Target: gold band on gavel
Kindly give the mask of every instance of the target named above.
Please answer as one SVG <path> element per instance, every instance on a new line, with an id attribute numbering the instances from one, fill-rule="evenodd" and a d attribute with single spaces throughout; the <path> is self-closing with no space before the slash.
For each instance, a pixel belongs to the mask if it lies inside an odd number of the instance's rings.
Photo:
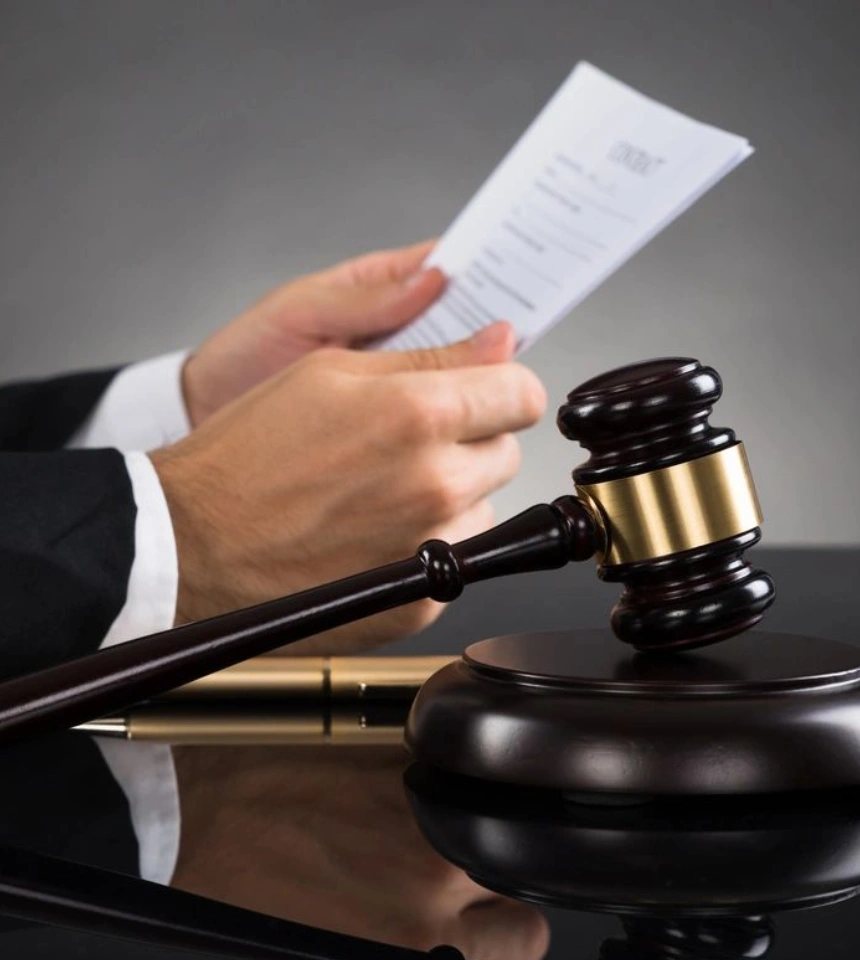
<path id="1" fill-rule="evenodd" d="M 629 477 L 596 484 L 577 486 L 577 493 L 593 510 L 604 527 L 606 550 L 600 561 L 609 566 L 654 559 L 699 547 L 749 531 L 762 523 L 762 515 L 743 444 L 737 444 L 697 459 Z"/>

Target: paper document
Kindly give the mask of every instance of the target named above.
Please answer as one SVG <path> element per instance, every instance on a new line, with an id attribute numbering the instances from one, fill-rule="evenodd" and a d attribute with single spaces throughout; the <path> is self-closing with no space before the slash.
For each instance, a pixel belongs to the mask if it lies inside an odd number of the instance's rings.
<path id="1" fill-rule="evenodd" d="M 402 350 L 446 344 L 465 337 L 496 319 L 507 319 L 514 325 L 520 350 L 526 347 L 562 318 L 642 246 L 753 151 L 746 139 L 698 122 L 643 95 L 583 61 L 575 69 L 445 233 L 425 265 L 440 267 L 450 279 L 448 289 L 436 304 L 406 328 L 373 344 L 377 348 Z"/>

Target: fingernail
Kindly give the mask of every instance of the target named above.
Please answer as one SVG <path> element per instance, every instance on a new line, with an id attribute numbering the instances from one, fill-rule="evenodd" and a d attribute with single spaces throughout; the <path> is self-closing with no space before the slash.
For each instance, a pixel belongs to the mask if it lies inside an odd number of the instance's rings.
<path id="1" fill-rule="evenodd" d="M 497 346 L 508 339 L 508 328 L 506 324 L 500 323 L 494 323 L 479 330 L 472 338 L 475 345 L 481 348 L 489 348 Z"/>
<path id="2" fill-rule="evenodd" d="M 422 269 L 417 272 L 412 274 L 404 280 L 404 287 L 408 290 L 420 285 L 430 274 L 440 274 L 439 268 L 431 267 L 432 268 Z"/>
<path id="3" fill-rule="evenodd" d="M 420 270 L 417 272 L 412 274 L 406 278 L 403 285 L 405 289 L 409 290 L 421 284 L 429 272 L 428 270 Z"/>

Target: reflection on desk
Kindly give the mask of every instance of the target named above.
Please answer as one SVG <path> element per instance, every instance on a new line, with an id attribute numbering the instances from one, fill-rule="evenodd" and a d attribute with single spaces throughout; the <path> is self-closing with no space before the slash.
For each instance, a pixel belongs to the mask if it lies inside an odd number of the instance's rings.
<path id="1" fill-rule="evenodd" d="M 466 778 L 447 777 L 414 765 L 398 745 L 184 746 L 174 747 L 183 817 L 180 857 L 171 886 L 221 902 L 317 927 L 422 951 L 448 942 L 472 960 L 542 957 L 548 948 L 548 926 L 536 905 L 570 911 L 574 930 L 588 930 L 587 911 L 620 917 L 620 930 L 611 937 L 580 937 L 576 957 L 600 956 L 605 960 L 739 960 L 744 957 L 793 958 L 803 956 L 800 944 L 780 939 L 779 928 L 799 910 L 822 958 L 849 958 L 860 941 L 860 913 L 851 899 L 860 887 L 860 795 L 856 791 L 779 798 L 649 801 L 627 806 L 591 805 L 550 793 L 486 785 Z M 47 838 L 60 847 L 65 837 L 96 835 L 106 807 L 64 806 L 55 802 L 52 828 L 38 835 L 36 847 L 48 853 Z M 21 759 L 50 760 L 51 743 L 18 749 L 16 776 L 22 776 Z M 70 733 L 52 746 L 79 751 L 86 736 Z M 115 956 L 90 944 L 80 957 Z M 0 929 L 0 947 L 22 935 Z M 553 947 L 550 956 L 571 956 L 561 942 Z M 7 754 L 3 780 L 15 768 Z"/>
<path id="2" fill-rule="evenodd" d="M 529 902 L 621 916 L 628 940 L 608 940 L 600 954 L 605 957 L 673 957 L 731 960 L 769 955 L 774 942 L 774 925 L 768 914 L 826 908 L 854 898 L 860 889 L 860 789 L 765 797 L 647 799 L 626 803 L 601 803 L 600 797 L 567 797 L 554 793 L 487 784 L 414 765 L 406 772 L 406 783 L 414 813 L 426 838 L 439 852 L 489 889 Z M 832 930 L 823 915 L 822 932 Z"/>
<path id="3" fill-rule="evenodd" d="M 475 814 L 464 788 L 445 802 L 457 814 L 444 837 L 430 831 L 425 813 L 414 807 L 426 839 L 416 823 L 402 781 L 410 760 L 396 745 L 344 746 L 326 743 L 176 747 L 184 821 L 175 886 L 226 902 L 387 942 L 428 947 L 448 941 L 472 960 L 516 960 L 539 956 L 546 946 L 545 912 L 552 930 L 548 960 L 688 960 L 765 956 L 770 960 L 855 960 L 860 950 L 860 902 L 849 895 L 858 886 L 856 804 L 850 795 L 820 799 L 804 813 L 805 799 L 765 798 L 758 807 L 721 806 L 684 810 L 645 805 L 621 810 L 576 806 L 542 794 L 519 798 L 512 809 L 501 791 L 494 791 L 496 805 L 465 830 L 461 812 Z M 0 752 L 0 842 L 131 873 L 136 869 L 136 852 L 123 796 L 87 734 L 73 733 Z M 440 626 L 399 646 L 397 653 L 452 651 L 493 633 L 602 624 L 611 598 L 594 589 L 592 571 L 570 570 L 524 579 L 516 592 L 503 583 L 490 584 L 452 608 Z M 762 551 L 761 564 L 774 572 L 782 594 L 767 627 L 857 642 L 859 551 Z M 188 954 L 52 929 L 14 929 L 0 925 L 0 956 L 39 960 L 71 955 L 80 960 L 178 960 Z"/>
<path id="4" fill-rule="evenodd" d="M 175 748 L 183 821 L 182 840 L 173 886 L 276 916 L 390 943 L 426 950 L 441 943 L 456 946 L 472 960 L 508 957 L 537 960 L 547 949 L 547 930 L 542 916 L 531 907 L 485 890 L 435 852 L 419 833 L 407 803 L 401 778 L 409 759 L 401 747 L 220 747 L 188 746 Z"/>
<path id="5" fill-rule="evenodd" d="M 485 890 L 435 852 L 420 834 L 407 804 L 402 778 L 409 759 L 400 745 L 339 746 L 325 741 L 316 745 L 186 745 L 174 747 L 182 821 L 179 855 L 171 885 L 176 889 L 274 917 L 424 952 L 445 943 L 461 949 L 470 960 L 492 960 L 508 956 L 510 948 L 524 960 L 543 957 L 548 945 L 547 923 L 536 908 Z M 115 869 L 134 870 L 128 849 L 118 858 L 115 848 L 122 831 L 115 809 L 111 818 L 113 835 L 101 838 L 99 818 L 109 813 L 107 803 L 88 805 L 93 796 L 80 784 L 89 775 L 98 775 L 95 752 L 88 736 L 72 731 L 61 737 L 0 752 L 0 780 L 17 785 L 19 817 L 8 816 L 2 842 Z M 23 809 L 41 793 L 47 799 L 30 818 Z M 66 840 L 75 837 L 87 838 L 69 849 Z M 74 765 L 63 765 L 66 755 L 75 755 Z M 14 804 L 12 790 L 3 802 Z"/>

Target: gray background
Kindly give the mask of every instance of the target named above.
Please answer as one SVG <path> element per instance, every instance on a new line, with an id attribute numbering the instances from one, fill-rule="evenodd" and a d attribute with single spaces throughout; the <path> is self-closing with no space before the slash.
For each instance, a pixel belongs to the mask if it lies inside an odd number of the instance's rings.
<path id="1" fill-rule="evenodd" d="M 637 256 L 525 358 L 543 378 L 555 403 L 578 381 L 612 366 L 661 353 L 689 353 L 715 364 L 723 372 L 727 393 L 716 419 L 734 425 L 746 440 L 767 515 L 767 543 L 860 543 L 853 482 L 860 467 L 858 348 L 858 94 L 860 84 L 855 1 L 696 0 L 436 0 L 432 3 L 385 0 L 4 2 L 0 6 L 0 379 L 140 357 L 197 341 L 274 283 L 370 247 L 400 243 L 441 232 L 578 59 L 586 59 L 682 111 L 750 137 L 758 153 Z M 496 499 L 501 515 L 565 491 L 578 451 L 557 437 L 551 416 L 526 437 L 522 476 Z"/>

